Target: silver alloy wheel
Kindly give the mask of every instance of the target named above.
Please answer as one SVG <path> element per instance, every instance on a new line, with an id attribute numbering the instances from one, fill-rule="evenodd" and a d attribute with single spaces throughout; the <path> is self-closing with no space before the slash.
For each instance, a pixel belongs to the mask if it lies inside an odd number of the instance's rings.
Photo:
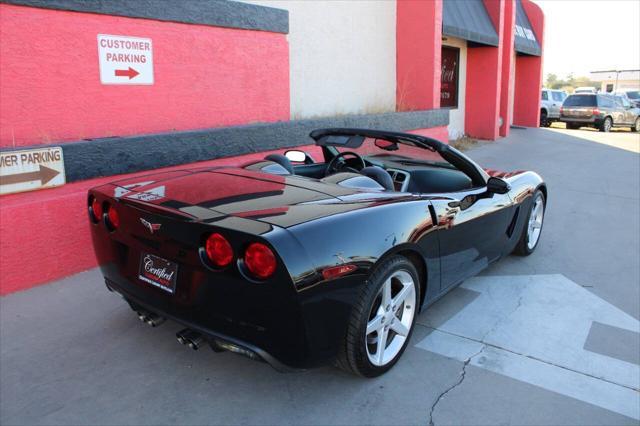
<path id="1" fill-rule="evenodd" d="M 366 331 L 365 343 L 369 360 L 374 366 L 384 366 L 393 360 L 401 350 L 411 330 L 416 307 L 416 293 L 413 277 L 405 270 L 397 270 L 383 284 L 375 300 L 370 313 Z"/>
<path id="2" fill-rule="evenodd" d="M 609 132 L 612 126 L 612 124 L 611 119 L 607 118 L 606 118 L 604 122 L 604 130 L 605 132 Z"/>
<path id="3" fill-rule="evenodd" d="M 537 243 L 540 235 L 543 223 L 544 215 L 544 208 L 543 197 L 539 194 L 534 201 L 529 219 L 528 225 L 527 236 L 527 246 L 529 250 L 533 250 Z"/>

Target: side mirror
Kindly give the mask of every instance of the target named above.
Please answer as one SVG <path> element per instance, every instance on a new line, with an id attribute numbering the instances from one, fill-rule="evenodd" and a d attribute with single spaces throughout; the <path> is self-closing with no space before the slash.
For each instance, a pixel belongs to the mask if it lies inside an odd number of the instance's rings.
<path id="1" fill-rule="evenodd" d="M 511 188 L 509 184 L 505 181 L 499 178 L 495 177 L 490 177 L 487 182 L 487 191 L 490 193 L 501 194 L 505 194 L 509 192 Z"/>
<path id="2" fill-rule="evenodd" d="M 284 155 L 292 162 L 310 164 L 314 163 L 313 159 L 310 155 L 303 151 L 297 150 L 287 150 Z"/>

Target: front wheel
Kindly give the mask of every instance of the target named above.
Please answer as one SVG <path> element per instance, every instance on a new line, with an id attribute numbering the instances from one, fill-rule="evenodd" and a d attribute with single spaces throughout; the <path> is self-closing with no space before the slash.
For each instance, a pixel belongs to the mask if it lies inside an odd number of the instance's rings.
<path id="1" fill-rule="evenodd" d="M 532 204 L 530 208 L 519 240 L 513 252 L 514 254 L 522 256 L 529 256 L 535 249 L 539 241 L 542 230 L 546 205 L 545 195 L 538 189 L 534 194 Z"/>
<path id="2" fill-rule="evenodd" d="M 377 267 L 366 282 L 359 299 L 353 308 L 344 342 L 337 361 L 339 367 L 349 372 L 366 377 L 376 377 L 391 369 L 401 356 L 407 346 L 414 327 L 418 306 L 420 286 L 416 269 L 410 261 L 402 256 L 393 256 Z"/>
<path id="3" fill-rule="evenodd" d="M 640 117 L 637 117 L 635 121 L 633 128 L 632 126 L 632 131 L 636 132 L 640 132 Z"/>
<path id="4" fill-rule="evenodd" d="M 611 129 L 613 124 L 612 120 L 610 117 L 606 117 L 603 121 L 599 128 L 600 131 L 603 132 L 610 132 Z"/>

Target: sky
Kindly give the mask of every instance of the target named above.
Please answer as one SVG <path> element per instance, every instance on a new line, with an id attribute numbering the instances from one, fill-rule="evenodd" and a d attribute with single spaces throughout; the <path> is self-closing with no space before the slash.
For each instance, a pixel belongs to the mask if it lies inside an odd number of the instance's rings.
<path id="1" fill-rule="evenodd" d="M 572 0 L 534 0 L 542 9 L 545 15 L 544 74 L 553 73 L 562 78 L 573 71 L 574 76 L 589 76 L 590 71 L 619 69 L 640 69 L 640 0 L 590 0 L 586 1 Z"/>

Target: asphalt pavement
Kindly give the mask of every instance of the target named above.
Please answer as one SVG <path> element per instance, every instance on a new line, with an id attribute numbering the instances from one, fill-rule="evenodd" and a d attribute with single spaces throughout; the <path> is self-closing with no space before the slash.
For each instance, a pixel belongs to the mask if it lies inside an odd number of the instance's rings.
<path id="1" fill-rule="evenodd" d="M 560 424 L 639 425 L 640 419 L 640 134 L 620 131 L 604 134 L 589 130 L 543 129 L 513 129 L 510 137 L 470 149 L 469 155 L 486 167 L 504 170 L 537 170 L 548 181 L 549 199 L 542 239 L 535 253 L 527 258 L 508 257 L 463 284 L 419 316 L 417 328 L 401 361 L 387 375 L 371 380 L 358 378 L 331 367 L 284 375 L 263 364 L 231 354 L 189 350 L 176 342 L 175 333 L 181 326 L 168 322 L 156 329 L 141 323 L 118 296 L 106 290 L 98 270 L 90 270 L 65 279 L 0 298 L 0 424 L 318 424 L 436 425 L 455 424 L 481 424 L 556 425 Z"/>

